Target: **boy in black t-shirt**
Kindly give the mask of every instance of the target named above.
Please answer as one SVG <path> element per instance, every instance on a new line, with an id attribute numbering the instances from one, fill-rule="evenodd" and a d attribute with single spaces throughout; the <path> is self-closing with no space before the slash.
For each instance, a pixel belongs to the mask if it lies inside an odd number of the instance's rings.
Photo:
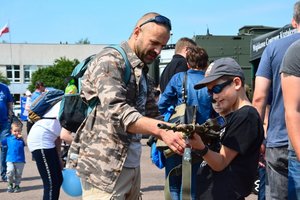
<path id="1" fill-rule="evenodd" d="M 251 193 L 252 188 L 256 175 L 258 163 L 260 146 L 264 136 L 263 125 L 255 108 L 252 107 L 250 102 L 246 95 L 244 84 L 244 74 L 238 63 L 233 58 L 221 58 L 212 63 L 208 68 L 206 72 L 205 78 L 195 85 L 195 89 L 199 89 L 206 86 L 213 99 L 213 106 L 215 111 L 226 118 L 227 124 L 221 137 L 221 147 L 219 152 L 215 152 L 209 149 L 196 133 L 190 141 L 190 144 L 204 160 L 201 169 L 198 173 L 198 199 L 227 200 L 238 200 L 243 199 Z"/>

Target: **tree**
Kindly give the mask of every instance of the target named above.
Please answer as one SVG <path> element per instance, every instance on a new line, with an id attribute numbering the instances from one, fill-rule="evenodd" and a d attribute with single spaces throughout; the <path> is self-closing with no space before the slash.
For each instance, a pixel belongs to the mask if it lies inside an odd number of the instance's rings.
<path id="1" fill-rule="evenodd" d="M 0 82 L 6 84 L 6 85 L 10 85 L 10 82 L 8 78 L 7 80 L 7 76 L 6 78 L 0 71 Z"/>
<path id="2" fill-rule="evenodd" d="M 55 60 L 54 65 L 45 68 L 41 68 L 36 71 L 32 75 L 31 83 L 28 88 L 31 92 L 35 90 L 35 82 L 38 81 L 42 81 L 45 85 L 47 87 L 54 87 L 54 88 L 63 90 L 67 86 L 64 82 L 65 78 L 67 78 L 72 72 L 75 67 L 80 62 L 76 59 L 72 60 L 74 61 L 69 60 L 64 57 Z"/>
<path id="3" fill-rule="evenodd" d="M 74 44 L 90 44 L 90 40 L 89 42 L 88 38 L 84 38 L 86 39 L 81 39 L 77 42 Z"/>

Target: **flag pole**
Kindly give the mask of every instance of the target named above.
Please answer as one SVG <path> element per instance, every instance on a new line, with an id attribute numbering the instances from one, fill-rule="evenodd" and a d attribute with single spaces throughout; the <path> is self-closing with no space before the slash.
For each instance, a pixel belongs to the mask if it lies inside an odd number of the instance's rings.
<path id="1" fill-rule="evenodd" d="M 9 40 L 10 46 L 10 53 L 11 65 L 12 70 L 13 68 L 13 63 L 12 54 L 12 50 L 11 35 L 11 30 L 9 21 L 8 20 L 9 33 L 8 31 L 9 35 L 9 38 L 10 42 Z"/>

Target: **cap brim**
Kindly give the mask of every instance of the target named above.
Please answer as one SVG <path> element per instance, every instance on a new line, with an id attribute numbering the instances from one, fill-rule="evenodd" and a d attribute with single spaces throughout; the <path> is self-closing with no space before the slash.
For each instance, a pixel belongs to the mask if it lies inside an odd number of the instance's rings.
<path id="1" fill-rule="evenodd" d="M 205 84 L 207 84 L 218 79 L 218 78 L 222 77 L 222 75 L 219 75 L 215 76 L 210 76 L 206 77 L 200 81 L 200 82 L 195 85 L 194 84 L 194 89 L 199 90 L 197 89 L 201 89 L 207 85 Z"/>

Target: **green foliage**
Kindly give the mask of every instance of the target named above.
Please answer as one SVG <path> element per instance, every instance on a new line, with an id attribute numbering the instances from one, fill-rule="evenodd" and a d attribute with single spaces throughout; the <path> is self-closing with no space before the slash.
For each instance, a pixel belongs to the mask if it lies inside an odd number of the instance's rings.
<path id="1" fill-rule="evenodd" d="M 55 60 L 54 65 L 45 68 L 41 68 L 36 71 L 32 75 L 31 83 L 28 88 L 31 92 L 35 90 L 35 82 L 38 81 L 42 81 L 45 85 L 47 87 L 53 87 L 59 89 L 64 90 L 65 86 L 64 81 L 66 77 L 70 76 L 70 75 L 75 67 L 79 62 L 77 59 L 72 60 L 74 61 L 69 60 L 64 57 Z"/>
<path id="2" fill-rule="evenodd" d="M 90 40 L 89 42 L 88 38 L 84 38 L 86 39 L 81 39 L 77 42 L 74 44 L 90 44 Z"/>
<path id="3" fill-rule="evenodd" d="M 6 84 L 6 85 L 10 85 L 10 82 L 8 78 L 7 80 L 7 76 L 6 78 L 0 71 L 0 82 Z"/>

